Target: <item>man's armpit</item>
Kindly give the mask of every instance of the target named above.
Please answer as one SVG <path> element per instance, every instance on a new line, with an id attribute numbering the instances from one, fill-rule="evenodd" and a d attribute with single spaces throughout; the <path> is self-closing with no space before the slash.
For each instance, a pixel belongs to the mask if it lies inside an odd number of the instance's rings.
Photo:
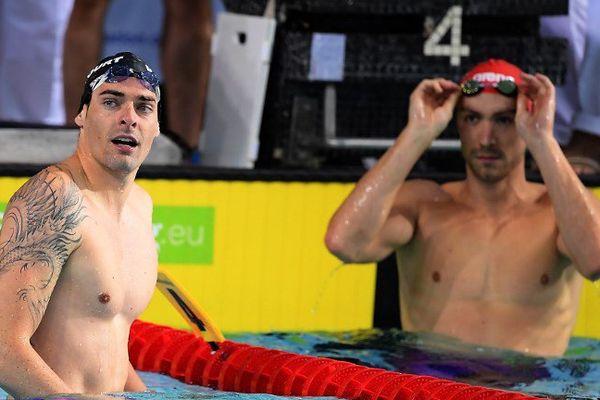
<path id="1" fill-rule="evenodd" d="M 38 326 L 62 268 L 71 253 L 81 241 L 81 236 L 77 228 L 85 216 L 82 195 L 78 188 L 61 174 L 46 169 L 36 175 L 23 185 L 12 197 L 3 218 L 2 239 L 0 246 L 0 276 L 9 273 L 20 278 L 15 293 L 6 293 L 5 296 L 14 296 L 15 301 L 26 302 L 31 314 L 34 329 Z"/>

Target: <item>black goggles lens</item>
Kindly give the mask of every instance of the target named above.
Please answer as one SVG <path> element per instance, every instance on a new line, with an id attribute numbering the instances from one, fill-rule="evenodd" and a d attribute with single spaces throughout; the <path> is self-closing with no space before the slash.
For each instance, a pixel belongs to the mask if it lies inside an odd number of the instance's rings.
<path id="1" fill-rule="evenodd" d="M 518 88 L 515 82 L 510 80 L 502 80 L 495 84 L 484 84 L 478 81 L 474 80 L 467 80 L 461 84 L 461 88 L 462 92 L 465 96 L 473 96 L 479 94 L 486 86 L 490 86 L 495 88 L 500 94 L 507 96 L 516 96 Z"/>
<path id="2" fill-rule="evenodd" d="M 145 71 L 139 72 L 127 67 L 121 65 L 117 65 L 112 67 L 108 70 L 107 75 L 106 81 L 113 83 L 122 81 L 130 77 L 134 77 L 141 80 L 150 86 L 147 88 L 155 92 L 160 80 L 158 78 L 153 72 Z"/>

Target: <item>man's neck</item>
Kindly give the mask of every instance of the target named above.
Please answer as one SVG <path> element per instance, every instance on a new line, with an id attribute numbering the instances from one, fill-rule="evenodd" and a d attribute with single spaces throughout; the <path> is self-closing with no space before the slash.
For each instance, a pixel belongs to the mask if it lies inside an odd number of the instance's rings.
<path id="1" fill-rule="evenodd" d="M 113 171 L 98 163 L 95 159 L 88 157 L 82 157 L 78 149 L 72 157 L 67 160 L 67 163 L 74 167 L 75 170 L 79 170 L 78 178 L 82 182 L 76 182 L 81 189 L 86 189 L 94 194 L 102 201 L 108 204 L 116 210 L 122 209 L 126 201 L 133 186 L 137 170 L 127 173 L 121 173 L 117 171 Z"/>
<path id="2" fill-rule="evenodd" d="M 501 180 L 496 182 L 486 182 L 475 176 L 471 171 L 467 171 L 467 176 L 465 183 L 464 199 L 466 203 L 473 207 L 490 214 L 502 214 L 524 200 L 527 196 L 527 182 L 523 173 L 515 169 L 507 176 Z"/>

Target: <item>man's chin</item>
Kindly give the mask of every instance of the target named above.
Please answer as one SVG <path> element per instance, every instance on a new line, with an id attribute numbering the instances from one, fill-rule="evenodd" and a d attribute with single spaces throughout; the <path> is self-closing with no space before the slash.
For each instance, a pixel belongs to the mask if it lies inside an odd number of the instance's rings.
<path id="1" fill-rule="evenodd" d="M 125 175 L 133 172 L 139 167 L 130 161 L 121 161 L 119 162 L 115 162 L 110 165 L 108 165 L 108 169 L 116 173 L 123 174 Z"/>
<path id="2" fill-rule="evenodd" d="M 487 166 L 471 165 L 470 169 L 473 173 L 473 175 L 481 181 L 487 183 L 495 183 L 500 181 L 508 175 L 501 169 L 495 166 Z"/>
<path id="3" fill-rule="evenodd" d="M 498 171 L 477 171 L 476 173 L 475 171 L 475 176 L 481 181 L 485 183 L 489 183 L 491 184 L 496 183 L 500 181 L 506 177 L 506 174 L 503 174 Z"/>

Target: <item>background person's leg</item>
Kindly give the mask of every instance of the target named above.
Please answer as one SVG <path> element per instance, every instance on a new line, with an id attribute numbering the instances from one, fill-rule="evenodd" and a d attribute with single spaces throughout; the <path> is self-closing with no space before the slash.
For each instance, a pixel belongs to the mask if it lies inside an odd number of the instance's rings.
<path id="1" fill-rule="evenodd" d="M 103 32 L 104 18 L 111 0 L 75 0 L 68 27 L 65 36 L 63 64 L 64 95 L 66 119 L 67 124 L 72 125 L 77 112 L 86 75 L 99 59 L 101 55 L 103 40 Z"/>
<path id="2" fill-rule="evenodd" d="M 162 62 L 163 79 L 166 87 L 166 114 L 167 129 L 181 138 L 182 143 L 192 150 L 197 149 L 202 125 L 210 66 L 210 46 L 213 27 L 211 5 L 211 0 L 169 0 L 164 2 L 165 8 L 165 25 L 163 33 Z"/>
<path id="3" fill-rule="evenodd" d="M 73 5 L 73 0 L 21 0 L 17 1 L 0 1 L 0 121 L 56 125 L 63 125 L 65 121 L 63 90 L 62 64 L 64 36 Z"/>

